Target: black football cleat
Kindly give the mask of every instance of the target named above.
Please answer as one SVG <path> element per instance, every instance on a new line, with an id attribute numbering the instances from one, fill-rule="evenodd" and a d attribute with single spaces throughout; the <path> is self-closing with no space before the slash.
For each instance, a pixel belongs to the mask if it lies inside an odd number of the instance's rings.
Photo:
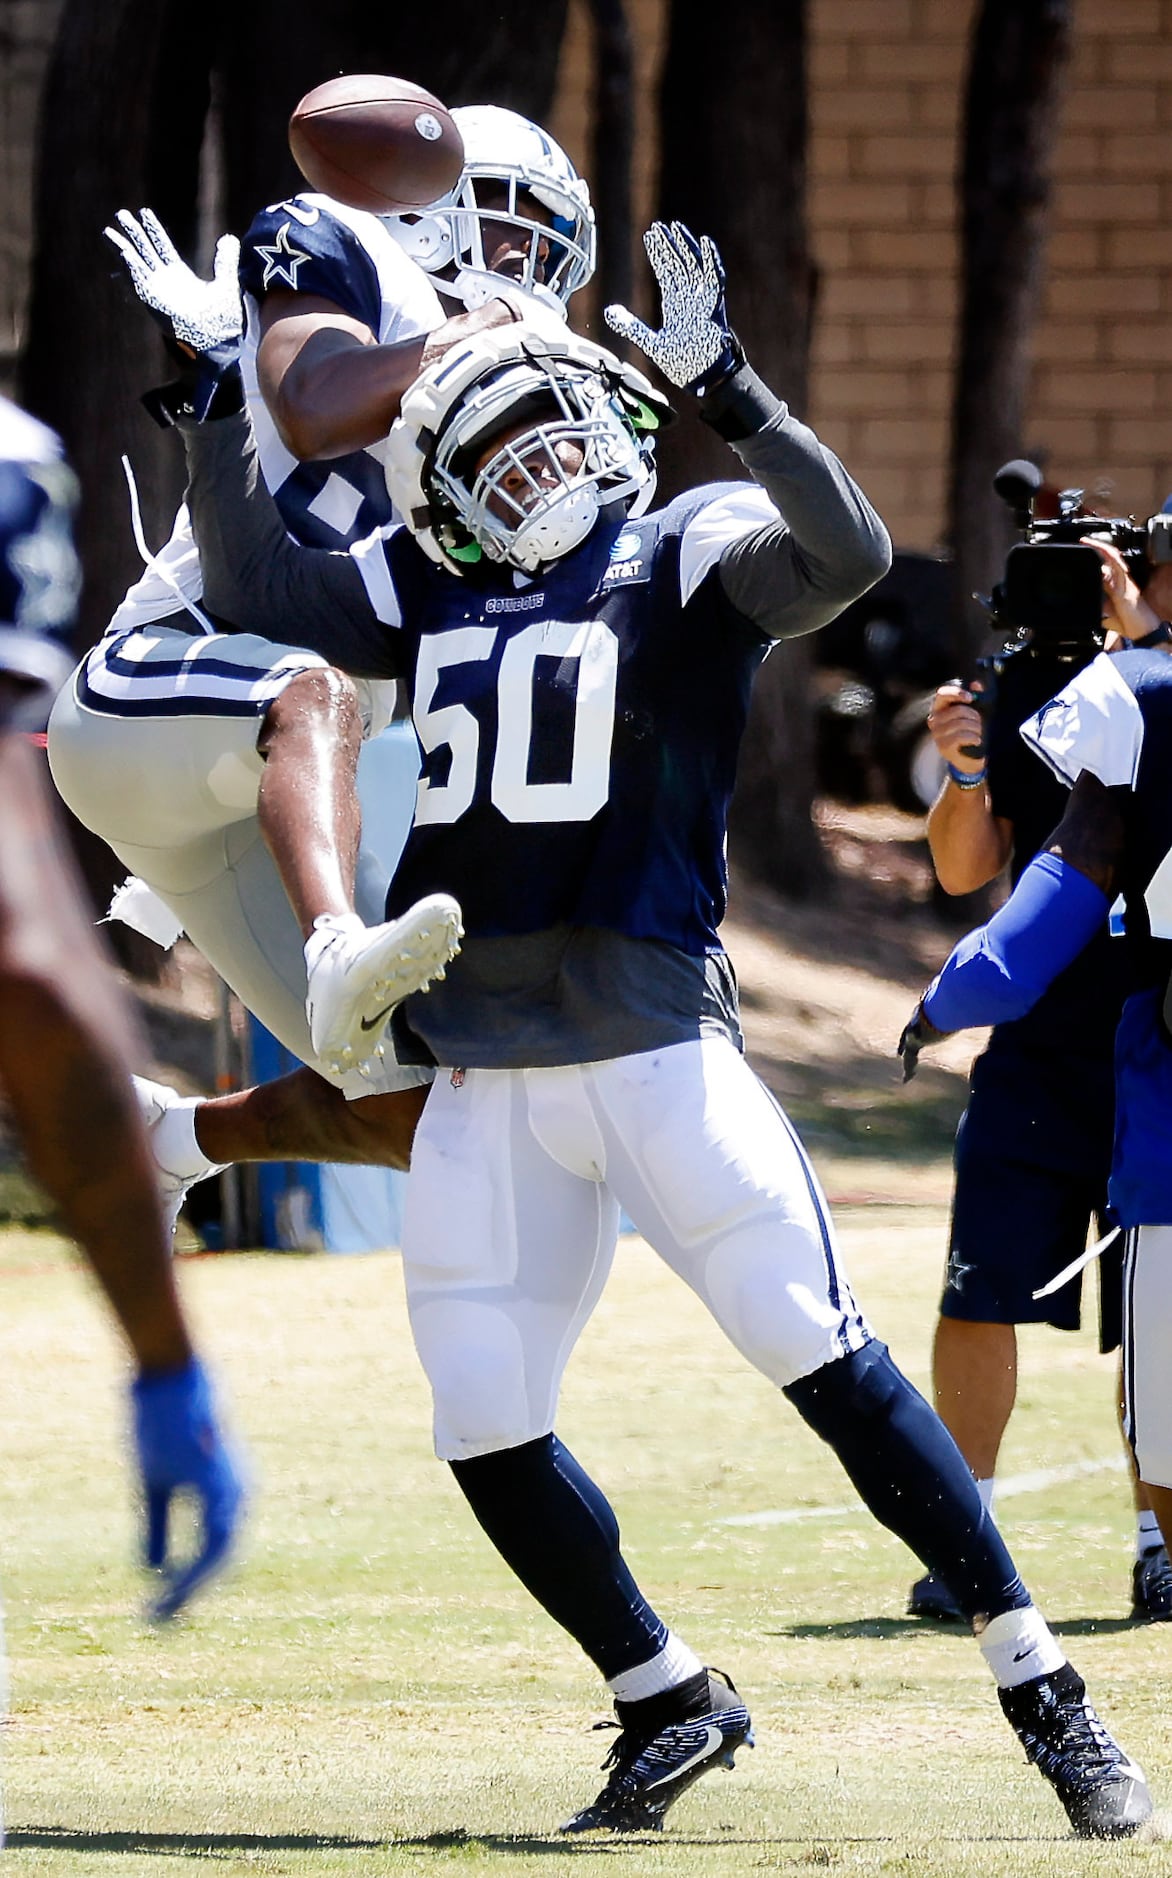
<path id="1" fill-rule="evenodd" d="M 1172 1566 L 1167 1548 L 1162 1546 L 1144 1553 L 1134 1564 L 1132 1580 L 1132 1601 L 1131 1616 L 1134 1621 L 1144 1623 L 1172 1621 Z"/>
<path id="2" fill-rule="evenodd" d="M 910 1591 L 907 1608 L 908 1615 L 928 1619 L 939 1622 L 962 1623 L 966 1621 L 964 1613 L 946 1584 L 931 1572 L 913 1583 Z"/>
<path id="3" fill-rule="evenodd" d="M 720 1671 L 706 1670 L 678 1688 L 637 1703 L 615 1702 L 620 1733 L 603 1765 L 611 1775 L 596 1799 L 560 1826 L 563 1833 L 573 1834 L 596 1830 L 619 1832 L 661 1831 L 668 1808 L 701 1776 L 719 1765 L 732 1770 L 736 1748 L 754 1743 L 750 1717 L 731 1680 Z"/>
<path id="4" fill-rule="evenodd" d="M 1080 1838 L 1117 1838 L 1133 1835 L 1152 1813 L 1152 1804 L 1144 1773 L 1115 1742 L 1087 1699 L 1083 1680 L 1068 1662 L 1055 1672 L 998 1693 L 1002 1709 L 1023 1746 L 1027 1756 L 1054 1788 L 1076 1833 Z"/>

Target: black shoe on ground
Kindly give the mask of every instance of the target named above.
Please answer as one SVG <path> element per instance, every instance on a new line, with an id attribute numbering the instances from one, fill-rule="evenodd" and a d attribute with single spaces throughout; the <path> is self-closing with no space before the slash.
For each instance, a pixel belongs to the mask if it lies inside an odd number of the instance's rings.
<path id="1" fill-rule="evenodd" d="M 1152 1804 L 1144 1773 L 1115 1742 L 1087 1699 L 1083 1680 L 1068 1663 L 1055 1672 L 998 1693 L 1001 1706 L 1031 1762 L 1036 1765 L 1060 1798 L 1077 1836 L 1084 1838 L 1110 1838 L 1130 1836 L 1151 1816 Z"/>
<path id="2" fill-rule="evenodd" d="M 966 1622 L 964 1614 L 951 1592 L 941 1579 L 930 1573 L 912 1584 L 907 1607 L 908 1614 L 941 1622 Z"/>
<path id="3" fill-rule="evenodd" d="M 1172 1621 L 1172 1566 L 1167 1548 L 1162 1545 L 1143 1554 L 1133 1566 L 1131 1618 L 1135 1621 L 1144 1623 Z"/>
<path id="4" fill-rule="evenodd" d="M 562 1833 L 577 1833 L 600 1829 L 619 1832 L 660 1831 L 668 1808 L 701 1776 L 719 1764 L 731 1770 L 737 1747 L 754 1744 L 750 1716 L 730 1679 L 723 1672 L 706 1670 L 677 1688 L 636 1703 L 615 1702 L 620 1733 L 603 1765 L 611 1775 L 596 1800 L 561 1825 Z"/>

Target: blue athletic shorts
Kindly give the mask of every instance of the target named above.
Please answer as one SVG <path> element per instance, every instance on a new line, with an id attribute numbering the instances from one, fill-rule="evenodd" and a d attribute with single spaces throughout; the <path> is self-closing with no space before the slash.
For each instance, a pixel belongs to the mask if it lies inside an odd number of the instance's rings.
<path id="1" fill-rule="evenodd" d="M 1089 1231 L 1101 1238 L 1114 1223 L 1106 1210 L 1113 1127 L 1113 1078 L 1109 1064 L 993 1050 L 974 1063 L 969 1102 L 958 1129 L 955 1156 L 955 1186 L 947 1268 L 940 1309 L 943 1316 L 967 1321 L 1005 1323 L 1046 1322 L 1065 1330 L 1079 1327 L 1082 1279 L 1079 1273 L 1054 1294 L 1036 1301 L 1031 1295 L 1085 1249 Z M 1099 1260 L 1100 1348 L 1114 1349 L 1120 1341 L 1121 1291 L 1121 1244 L 1117 1240 Z"/>

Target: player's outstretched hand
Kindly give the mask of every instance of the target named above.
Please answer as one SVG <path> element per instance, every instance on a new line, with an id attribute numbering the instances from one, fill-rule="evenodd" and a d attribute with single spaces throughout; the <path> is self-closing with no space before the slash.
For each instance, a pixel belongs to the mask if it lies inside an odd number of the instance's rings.
<path id="1" fill-rule="evenodd" d="M 131 1388 L 134 1434 L 143 1487 L 146 1519 L 145 1562 L 165 1575 L 166 1587 L 150 1608 L 153 1621 L 162 1622 L 174 1616 L 203 1582 L 224 1562 L 238 1527 L 245 1498 L 239 1468 L 219 1427 L 207 1375 L 195 1358 L 181 1371 L 138 1376 Z M 184 1564 L 168 1561 L 168 1523 L 173 1497 L 183 1491 L 193 1495 L 200 1511 L 199 1542 L 195 1556 Z"/>
<path id="2" fill-rule="evenodd" d="M 243 331 L 243 314 L 238 283 L 239 242 L 235 236 L 223 235 L 217 244 L 212 281 L 204 281 L 182 260 L 161 223 L 148 207 L 143 209 L 138 220 L 126 209 L 116 215 L 117 228 L 109 226 L 103 231 L 122 256 L 138 296 L 178 344 L 203 357 L 222 346 L 239 341 Z"/>
<path id="3" fill-rule="evenodd" d="M 938 1030 L 925 1015 L 922 999 L 916 1005 L 911 1017 L 901 1033 L 897 1049 L 903 1065 L 903 1080 L 905 1084 L 913 1078 L 917 1070 L 920 1051 L 925 1047 L 941 1041 L 950 1033 Z"/>
<path id="4" fill-rule="evenodd" d="M 109 226 L 103 231 L 122 256 L 139 299 L 147 307 L 180 357 L 196 361 L 190 400 L 192 413 L 199 422 L 208 415 L 218 384 L 238 361 L 244 322 L 238 282 L 239 242 L 235 236 L 223 235 L 217 244 L 212 281 L 205 281 L 182 260 L 161 223 L 149 208 L 142 208 L 139 219 L 124 209 L 115 216 L 117 227 Z"/>
<path id="5" fill-rule="evenodd" d="M 714 388 L 743 362 L 743 350 L 729 326 L 725 306 L 725 275 L 718 251 L 709 237 L 695 238 L 683 224 L 654 222 L 644 237 L 644 245 L 661 294 L 661 327 L 654 331 L 622 305 L 607 306 L 604 318 L 613 331 L 637 345 L 671 383 L 700 395 Z"/>

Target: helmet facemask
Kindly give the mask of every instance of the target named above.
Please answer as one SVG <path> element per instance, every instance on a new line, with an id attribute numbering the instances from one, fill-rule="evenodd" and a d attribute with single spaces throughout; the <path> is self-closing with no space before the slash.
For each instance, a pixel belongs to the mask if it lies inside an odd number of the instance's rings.
<path id="1" fill-rule="evenodd" d="M 601 514 L 640 515 L 649 505 L 655 489 L 654 435 L 672 417 L 670 407 L 639 369 L 560 324 L 554 333 L 519 324 L 490 328 L 455 343 L 407 389 L 387 442 L 385 463 L 391 503 L 427 557 L 451 573 L 465 576 L 478 561 L 509 566 L 530 574 L 570 553 L 585 541 Z"/>
<path id="2" fill-rule="evenodd" d="M 651 445 L 639 436 L 615 392 L 598 373 L 539 358 L 505 368 L 479 387 L 440 439 L 425 482 L 436 503 L 437 517 L 445 511 L 488 559 L 531 573 L 579 548 L 594 527 L 604 502 L 633 499 L 653 477 Z"/>
<path id="3" fill-rule="evenodd" d="M 503 229 L 518 257 L 506 276 L 562 313 L 571 295 L 592 276 L 595 265 L 595 226 L 588 188 L 560 147 L 540 127 L 510 111 L 492 106 L 459 107 L 453 115 L 465 141 L 465 168 L 453 191 L 422 211 L 383 218 L 398 243 L 427 273 L 454 275 L 452 285 L 469 309 L 481 304 L 498 290 L 502 274 L 490 272 L 489 263 L 498 250 Z"/>
<path id="4" fill-rule="evenodd" d="M 594 232 L 592 216 L 575 199 L 521 173 L 487 165 L 468 166 L 453 203 L 444 213 L 451 229 L 457 284 L 470 307 L 491 296 L 499 285 L 501 274 L 490 270 L 490 261 L 505 232 L 521 259 L 507 276 L 527 290 L 561 308 L 594 270 Z"/>

